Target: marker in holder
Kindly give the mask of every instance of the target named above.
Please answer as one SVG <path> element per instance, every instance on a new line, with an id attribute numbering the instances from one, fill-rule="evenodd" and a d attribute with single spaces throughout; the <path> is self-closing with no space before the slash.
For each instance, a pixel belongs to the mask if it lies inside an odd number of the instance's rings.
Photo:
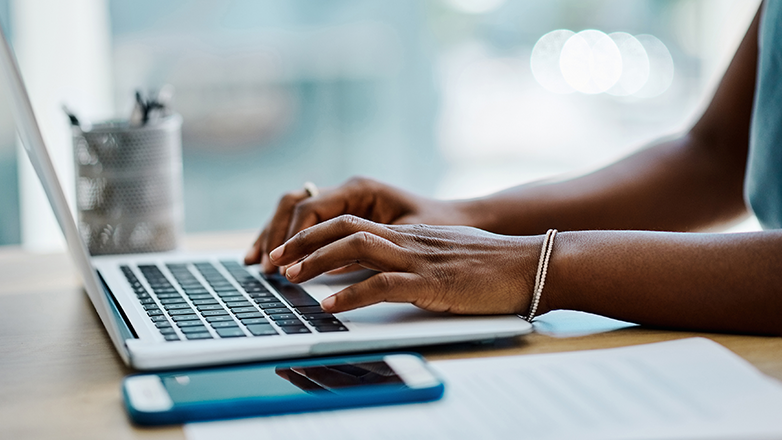
<path id="1" fill-rule="evenodd" d="M 127 121 L 98 123 L 84 130 L 77 124 L 73 126 L 73 139 L 76 174 L 76 194 L 80 232 L 92 255 L 155 252 L 176 249 L 183 231 L 184 210 L 182 186 L 181 115 L 172 114 L 139 126 L 131 126 Z"/>

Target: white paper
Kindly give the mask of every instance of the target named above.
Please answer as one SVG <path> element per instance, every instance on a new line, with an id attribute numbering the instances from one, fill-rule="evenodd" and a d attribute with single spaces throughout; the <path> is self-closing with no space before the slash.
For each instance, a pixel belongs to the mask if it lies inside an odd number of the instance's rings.
<path id="1" fill-rule="evenodd" d="M 557 338 L 565 338 L 582 336 L 613 331 L 624 328 L 638 326 L 635 324 L 585 312 L 569 310 L 554 310 L 535 318 L 533 322 L 534 332 Z"/>
<path id="2" fill-rule="evenodd" d="M 319 439 L 349 440 L 357 439 L 565 439 L 782 438 L 782 384 L 763 375 L 748 363 L 725 348 L 707 339 L 692 338 L 682 340 L 622 348 L 564 353 L 431 362 L 446 383 L 446 395 L 438 402 L 288 415 L 185 425 L 185 432 L 189 440 L 242 439 L 306 440 Z"/>

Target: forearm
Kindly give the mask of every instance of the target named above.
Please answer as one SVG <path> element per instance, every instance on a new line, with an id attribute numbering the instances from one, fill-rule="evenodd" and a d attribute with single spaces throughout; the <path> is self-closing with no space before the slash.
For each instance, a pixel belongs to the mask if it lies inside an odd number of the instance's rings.
<path id="1" fill-rule="evenodd" d="M 517 187 L 487 197 L 457 203 L 467 212 L 473 226 L 499 233 L 515 235 L 542 233 L 549 228 L 565 230 L 614 229 L 630 229 L 684 231 L 704 230 L 735 219 L 746 213 L 742 192 L 744 170 L 741 158 L 725 158 L 729 154 L 712 151 L 695 136 L 686 136 L 681 138 L 660 143 L 596 172 L 567 181 L 551 183 L 534 183 Z"/>
<path id="2" fill-rule="evenodd" d="M 566 309 L 586 311 L 646 325 L 675 328 L 782 335 L 782 257 L 779 251 L 782 247 L 782 230 L 743 234 L 681 234 L 677 233 L 584 231 L 558 234 L 541 303 L 541 310 Z"/>

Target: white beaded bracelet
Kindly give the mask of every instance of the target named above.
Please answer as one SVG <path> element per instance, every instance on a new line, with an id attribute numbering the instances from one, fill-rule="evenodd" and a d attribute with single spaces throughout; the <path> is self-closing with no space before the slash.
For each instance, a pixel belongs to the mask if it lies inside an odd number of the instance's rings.
<path id="1" fill-rule="evenodd" d="M 540 300 L 545 281 L 550 258 L 553 247 L 554 239 L 558 231 L 555 229 L 549 229 L 545 236 L 539 260 L 535 281 L 532 298 L 528 315 L 523 318 L 529 322 L 531 322 L 535 316 Z"/>

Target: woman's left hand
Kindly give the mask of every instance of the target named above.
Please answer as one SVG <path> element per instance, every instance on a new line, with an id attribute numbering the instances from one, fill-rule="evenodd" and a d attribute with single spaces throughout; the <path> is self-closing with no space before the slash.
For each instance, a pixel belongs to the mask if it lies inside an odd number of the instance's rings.
<path id="1" fill-rule="evenodd" d="M 324 273 L 353 264 L 380 272 L 323 300 L 322 307 L 328 312 L 341 312 L 381 302 L 409 302 L 425 310 L 463 314 L 525 314 L 529 308 L 538 256 L 543 239 L 539 237 L 504 236 L 469 227 L 413 225 L 383 225 L 351 215 L 343 215 L 300 231 L 269 255 L 273 264 L 285 267 L 286 277 L 293 282 L 302 282 Z"/>

